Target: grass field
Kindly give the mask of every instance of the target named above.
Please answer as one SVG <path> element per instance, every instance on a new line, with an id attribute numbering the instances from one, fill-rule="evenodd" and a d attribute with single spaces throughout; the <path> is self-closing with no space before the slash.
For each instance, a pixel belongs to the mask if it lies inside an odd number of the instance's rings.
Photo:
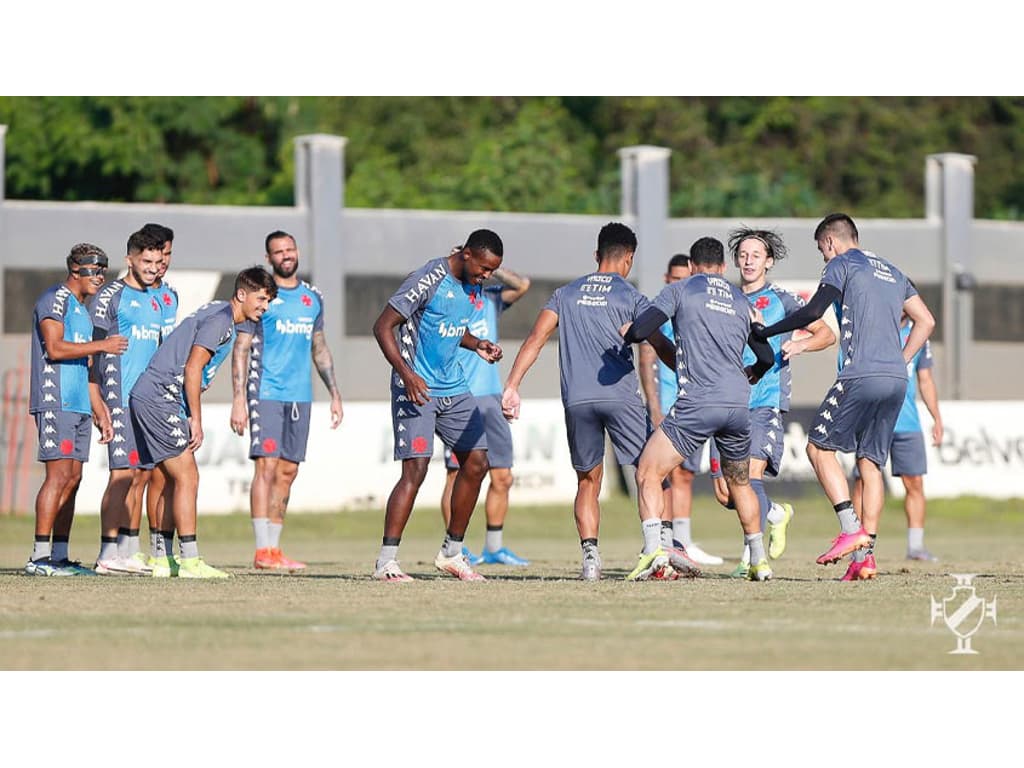
<path id="1" fill-rule="evenodd" d="M 369 579 L 381 536 L 382 512 L 291 515 L 284 538 L 286 553 L 310 563 L 307 574 L 290 576 L 254 572 L 249 518 L 240 515 L 200 517 L 200 547 L 207 561 L 233 572 L 232 580 L 204 582 L 126 578 L 33 579 L 20 573 L 32 541 L 31 518 L 0 517 L 0 668 L 7 670 L 215 670 L 504 670 L 1021 670 L 1024 663 L 1024 569 L 1016 549 L 1024 534 L 1024 502 L 971 499 L 930 502 L 926 545 L 943 559 L 935 564 L 905 562 L 905 522 L 898 501 L 889 501 L 876 553 L 881 574 L 874 582 L 838 583 L 846 565 L 820 567 L 813 562 L 838 529 L 834 515 L 821 496 L 798 499 L 788 552 L 774 565 L 776 579 L 760 585 L 727 578 L 739 552 L 740 533 L 734 515 L 699 497 L 694 514 L 695 539 L 707 550 L 728 557 L 725 565 L 708 569 L 701 580 L 628 584 L 621 579 L 634 564 L 641 540 L 635 507 L 623 496 L 604 504 L 601 546 L 606 578 L 599 583 L 578 582 L 579 549 L 569 507 L 513 508 L 506 525 L 506 544 L 533 562 L 525 569 L 480 566 L 489 581 L 467 585 L 436 574 L 431 563 L 443 533 L 438 510 L 424 507 L 414 513 L 402 545 L 400 560 L 417 582 L 385 585 Z M 997 601 L 997 626 L 987 619 L 971 641 L 978 655 L 949 655 L 956 638 L 941 620 L 930 626 L 930 599 L 950 596 L 954 582 L 949 573 L 973 573 L 978 596 Z M 80 517 L 72 535 L 72 556 L 90 564 L 98 547 L 98 518 Z M 466 542 L 476 552 L 483 541 L 483 514 L 479 507 Z"/>

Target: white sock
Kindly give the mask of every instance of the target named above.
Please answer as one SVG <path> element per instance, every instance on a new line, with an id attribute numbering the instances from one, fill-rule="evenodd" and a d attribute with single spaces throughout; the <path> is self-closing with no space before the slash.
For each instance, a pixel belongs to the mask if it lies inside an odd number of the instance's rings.
<path id="1" fill-rule="evenodd" d="M 653 518 L 642 521 L 642 529 L 644 542 L 643 549 L 643 554 L 649 554 L 658 549 L 661 545 L 661 522 L 660 518 Z"/>
<path id="2" fill-rule="evenodd" d="M 672 520 L 673 530 L 673 538 L 687 547 L 692 545 L 691 534 L 691 518 L 675 518 Z"/>
<path id="3" fill-rule="evenodd" d="M 268 526 L 269 546 L 272 548 L 279 548 L 280 540 L 283 527 L 283 522 L 280 523 L 268 522 Z"/>
<path id="4" fill-rule="evenodd" d="M 912 551 L 916 550 L 920 550 L 924 548 L 924 527 L 920 528 L 908 528 L 908 550 Z"/>
<path id="5" fill-rule="evenodd" d="M 382 545 L 375 567 L 379 570 L 383 565 L 392 560 L 397 560 L 399 545 Z"/>
<path id="6" fill-rule="evenodd" d="M 268 528 L 269 522 L 268 518 L 259 517 L 257 518 L 252 518 L 252 524 L 255 536 L 256 544 L 256 549 L 264 549 L 270 547 L 269 538 L 269 532 Z"/>
<path id="7" fill-rule="evenodd" d="M 741 558 L 741 562 L 748 564 L 750 563 L 750 546 L 746 542 L 746 537 Z"/>
<path id="8" fill-rule="evenodd" d="M 503 546 L 503 526 L 499 526 L 493 527 L 488 524 L 485 536 L 485 549 L 492 553 L 498 552 Z"/>
<path id="9" fill-rule="evenodd" d="M 755 564 L 760 562 L 765 559 L 765 555 L 763 543 L 763 534 L 760 532 L 753 534 L 745 534 L 746 545 L 745 550 L 749 559 L 748 562 Z"/>

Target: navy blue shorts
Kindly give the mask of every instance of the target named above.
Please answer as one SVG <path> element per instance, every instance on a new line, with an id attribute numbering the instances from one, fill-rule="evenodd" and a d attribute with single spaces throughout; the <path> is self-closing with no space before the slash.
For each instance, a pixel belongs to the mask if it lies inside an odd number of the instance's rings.
<path id="1" fill-rule="evenodd" d="M 403 389 L 400 393 L 393 393 L 392 406 L 395 460 L 433 456 L 433 434 L 440 436 L 444 444 L 458 453 L 473 450 L 487 450 L 487 442 L 483 419 L 475 397 L 466 392 L 449 397 L 432 396 L 428 402 L 419 406 L 408 399 Z"/>
<path id="2" fill-rule="evenodd" d="M 713 437 L 723 458 L 732 461 L 741 461 L 749 458 L 750 444 L 750 411 L 745 407 L 715 406 L 688 404 L 683 402 L 676 405 L 670 415 L 661 423 L 661 428 L 680 455 L 688 457 L 702 448 L 704 442 Z"/>
<path id="3" fill-rule="evenodd" d="M 250 447 L 249 455 L 250 459 L 265 457 L 281 458 L 294 463 L 302 463 L 305 459 L 311 416 L 311 402 L 290 402 L 265 399 L 259 400 L 250 400 L 249 413 Z"/>
<path id="4" fill-rule="evenodd" d="M 579 472 L 588 472 L 603 461 L 605 449 L 605 431 L 610 437 L 619 466 L 636 465 L 650 431 L 650 423 L 646 409 L 641 402 L 631 405 L 616 401 L 602 401 L 575 405 L 565 408 L 565 419 L 568 443 L 573 467 Z"/>
<path id="5" fill-rule="evenodd" d="M 107 444 L 108 458 L 108 465 L 111 470 L 130 469 L 152 469 L 154 464 L 144 462 L 138 449 L 135 433 L 132 424 L 129 408 L 115 407 L 110 410 L 114 435 L 112 441 Z"/>
<path id="6" fill-rule="evenodd" d="M 72 459 L 82 462 L 88 461 L 90 451 L 92 420 L 91 414 L 84 414 L 75 412 L 58 410 L 48 410 L 34 413 L 38 436 L 38 461 L 45 462 L 62 459 Z"/>
<path id="7" fill-rule="evenodd" d="M 905 396 L 907 379 L 891 376 L 871 376 L 837 380 L 819 407 L 808 437 L 810 443 L 824 450 L 854 453 L 857 459 L 866 458 L 881 467 L 887 460 L 895 425 Z"/>
<path id="8" fill-rule="evenodd" d="M 511 430 L 508 422 L 501 411 L 501 395 L 477 396 L 477 404 L 483 418 L 488 452 L 488 461 L 491 468 L 511 468 L 513 464 L 513 447 Z M 454 471 L 459 466 L 457 458 L 446 445 L 444 452 L 446 468 Z"/>
<path id="9" fill-rule="evenodd" d="M 140 460 L 144 464 L 155 465 L 165 460 L 181 455 L 187 448 L 190 438 L 190 428 L 183 405 L 177 398 L 156 402 L 141 400 L 131 396 L 129 403 L 129 410 Z"/>

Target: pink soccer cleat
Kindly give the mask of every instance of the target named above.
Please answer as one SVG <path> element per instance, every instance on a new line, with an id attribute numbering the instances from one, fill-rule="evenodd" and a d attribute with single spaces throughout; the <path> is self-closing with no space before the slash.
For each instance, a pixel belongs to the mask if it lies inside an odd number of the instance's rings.
<path id="1" fill-rule="evenodd" d="M 863 561 L 859 562 L 851 561 L 849 566 L 841 581 L 869 580 L 875 577 L 877 573 L 877 566 L 873 555 L 867 555 Z"/>
<path id="2" fill-rule="evenodd" d="M 834 563 L 856 550 L 869 546 L 872 542 L 871 536 L 862 528 L 853 533 L 841 533 L 833 540 L 830 548 L 816 559 L 817 564 L 824 565 Z"/>

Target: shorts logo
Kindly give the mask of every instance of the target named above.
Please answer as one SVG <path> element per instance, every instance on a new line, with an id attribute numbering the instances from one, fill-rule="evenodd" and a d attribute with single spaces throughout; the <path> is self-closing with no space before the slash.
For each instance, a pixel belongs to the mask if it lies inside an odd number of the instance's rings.
<path id="1" fill-rule="evenodd" d="M 60 452 L 64 455 L 70 455 L 73 451 L 73 442 L 69 439 L 63 439 L 60 444 Z"/>
<path id="2" fill-rule="evenodd" d="M 130 466 L 137 466 L 139 463 L 139 455 L 137 450 L 131 450 L 128 455 L 128 462 Z"/>
<path id="3" fill-rule="evenodd" d="M 713 473 L 718 473 L 720 470 L 720 463 L 718 459 L 710 459 L 710 468 Z"/>
<path id="4" fill-rule="evenodd" d="M 419 453 L 427 451 L 427 441 L 425 437 L 421 436 L 416 436 L 412 441 L 411 446 L 413 451 Z"/>
<path id="5" fill-rule="evenodd" d="M 265 452 L 270 453 L 276 452 L 277 448 L 277 444 L 275 439 L 271 438 L 265 438 L 262 442 L 262 447 Z"/>

